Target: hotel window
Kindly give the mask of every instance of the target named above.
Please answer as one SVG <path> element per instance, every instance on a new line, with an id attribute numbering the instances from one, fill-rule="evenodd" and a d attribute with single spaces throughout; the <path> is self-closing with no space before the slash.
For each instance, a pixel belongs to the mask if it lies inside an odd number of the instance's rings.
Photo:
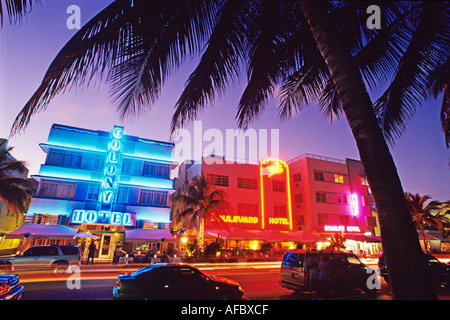
<path id="1" fill-rule="evenodd" d="M 373 198 L 370 196 L 365 196 L 363 197 L 365 206 L 367 206 L 374 207 L 374 203 L 375 205 Z"/>
<path id="2" fill-rule="evenodd" d="M 344 184 L 344 176 L 339 174 L 334 174 L 334 182 L 340 184 Z"/>
<path id="3" fill-rule="evenodd" d="M 368 216 L 367 219 L 367 226 L 370 227 L 377 227 L 377 222 L 376 217 L 374 217 Z"/>
<path id="4" fill-rule="evenodd" d="M 326 193 L 322 192 L 316 192 L 316 202 L 320 202 L 325 203 L 327 202 L 326 195 Z"/>
<path id="5" fill-rule="evenodd" d="M 349 225 L 349 216 L 340 216 L 340 224 L 343 225 Z"/>
<path id="6" fill-rule="evenodd" d="M 257 188 L 257 180 L 255 179 L 243 178 L 239 178 L 238 176 L 237 187 L 240 188 L 247 189 L 251 189 L 256 190 Z"/>
<path id="7" fill-rule="evenodd" d="M 121 203 L 125 204 L 129 202 L 128 201 L 129 188 L 123 187 L 119 187 L 116 196 L 116 203 Z"/>
<path id="8" fill-rule="evenodd" d="M 299 173 L 295 173 L 297 174 L 293 174 L 293 181 L 294 183 L 297 182 L 301 181 L 301 174 Z"/>
<path id="9" fill-rule="evenodd" d="M 327 225 L 328 223 L 328 215 L 326 214 L 318 214 L 318 224 L 321 225 Z"/>
<path id="10" fill-rule="evenodd" d="M 303 215 L 300 215 L 296 216 L 296 225 L 305 225 L 305 216 Z"/>
<path id="11" fill-rule="evenodd" d="M 142 175 L 147 176 L 164 177 L 169 178 L 170 174 L 170 166 L 169 164 L 165 164 L 150 162 L 144 162 Z"/>
<path id="12" fill-rule="evenodd" d="M 96 171 L 102 171 L 104 167 L 105 161 L 105 157 L 103 156 L 96 156 L 94 159 L 93 169 L 91 170 Z"/>
<path id="13" fill-rule="evenodd" d="M 76 184 L 73 182 L 57 181 L 43 180 L 40 185 L 39 196 L 48 197 L 69 198 L 73 198 Z"/>
<path id="14" fill-rule="evenodd" d="M 81 153 L 79 153 L 57 150 L 59 151 L 53 150 L 52 149 L 48 155 L 46 163 L 48 165 L 68 167 L 76 168 L 80 168 L 81 166 Z"/>
<path id="15" fill-rule="evenodd" d="M 337 203 L 342 204 L 347 204 L 347 196 L 343 194 L 337 194 Z"/>
<path id="16" fill-rule="evenodd" d="M 99 185 L 89 185 L 87 195 L 87 200 L 91 200 L 98 201 L 99 191 L 100 188 Z"/>
<path id="17" fill-rule="evenodd" d="M 286 206 L 274 206 L 273 209 L 273 216 L 276 217 L 286 217 L 287 215 L 287 213 Z"/>
<path id="18" fill-rule="evenodd" d="M 361 177 L 361 182 L 362 186 L 365 186 L 369 187 L 369 185 L 367 177 Z"/>
<path id="19" fill-rule="evenodd" d="M 210 180 L 213 185 L 218 186 L 223 186 L 228 187 L 229 185 L 229 176 L 213 174 L 208 174 L 207 176 Z"/>
<path id="20" fill-rule="evenodd" d="M 132 161 L 130 160 L 123 160 L 122 162 L 121 173 L 124 174 L 131 174 L 131 167 Z"/>
<path id="21" fill-rule="evenodd" d="M 324 177 L 324 173 L 319 171 L 314 171 L 314 180 L 319 181 L 325 181 Z"/>
<path id="22" fill-rule="evenodd" d="M 272 182 L 272 191 L 277 192 L 285 192 L 285 181 L 283 180 L 279 180 L 273 179 Z"/>
<path id="23" fill-rule="evenodd" d="M 136 229 L 158 229 L 158 224 L 154 222 L 147 220 L 137 220 L 136 223 Z"/>
<path id="24" fill-rule="evenodd" d="M 296 194 L 294 199 L 295 203 L 303 203 L 303 194 Z"/>
<path id="25" fill-rule="evenodd" d="M 148 190 L 141 190 L 140 195 L 140 204 L 149 205 L 162 206 L 166 206 L 167 204 L 167 192 L 156 191 Z"/>
<path id="26" fill-rule="evenodd" d="M 251 216 L 253 217 L 258 216 L 258 205 L 256 204 L 248 204 L 238 203 L 237 208 L 238 214 L 244 216 Z"/>
<path id="27" fill-rule="evenodd" d="M 41 224 L 54 225 L 58 225 L 59 223 L 59 215 L 51 214 L 36 214 L 33 216 L 32 223 L 35 224 Z"/>

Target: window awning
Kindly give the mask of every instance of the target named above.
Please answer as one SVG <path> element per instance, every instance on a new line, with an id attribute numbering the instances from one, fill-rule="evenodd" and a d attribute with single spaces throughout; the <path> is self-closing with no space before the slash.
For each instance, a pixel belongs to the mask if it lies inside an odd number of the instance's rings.
<path id="1" fill-rule="evenodd" d="M 136 229 L 132 230 L 125 230 L 125 241 L 136 242 L 154 241 L 158 242 L 167 241 L 174 241 L 176 240 L 173 236 L 168 229 Z"/>
<path id="2" fill-rule="evenodd" d="M 66 240 L 73 239 L 74 235 L 78 232 L 78 229 L 73 228 L 63 225 L 54 225 L 36 224 L 32 224 L 28 223 L 22 225 L 14 231 L 6 235 L 6 239 L 22 239 L 28 236 L 28 239 L 59 239 Z"/>

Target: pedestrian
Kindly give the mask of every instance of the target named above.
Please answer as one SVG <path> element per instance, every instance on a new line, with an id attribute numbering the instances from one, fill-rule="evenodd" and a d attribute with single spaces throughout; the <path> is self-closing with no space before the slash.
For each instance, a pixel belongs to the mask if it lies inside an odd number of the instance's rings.
<path id="1" fill-rule="evenodd" d="M 113 264 L 116 264 L 120 262 L 120 257 L 122 257 L 126 252 L 122 250 L 121 246 L 117 246 L 115 251 L 114 253 L 113 260 Z"/>
<path id="2" fill-rule="evenodd" d="M 329 275 L 329 263 L 326 257 L 321 255 L 318 266 L 319 268 L 319 281 L 317 295 L 318 295 L 318 299 L 331 299 L 331 291 Z"/>
<path id="3" fill-rule="evenodd" d="M 155 246 L 156 245 L 152 245 L 152 248 L 150 250 L 150 260 L 155 257 L 157 250 Z"/>
<path id="4" fill-rule="evenodd" d="M 164 263 L 169 262 L 169 258 L 166 254 L 166 252 L 163 252 L 163 254 L 160 259 L 161 259 L 161 262 Z"/>
<path id="5" fill-rule="evenodd" d="M 310 255 L 307 259 L 305 263 L 305 271 L 307 272 L 309 281 L 309 286 L 310 290 L 313 295 L 313 299 L 317 299 L 317 292 L 319 284 L 319 277 L 320 271 L 318 265 L 319 260 L 317 257 L 318 256 Z"/>
<path id="6" fill-rule="evenodd" d="M 87 264 L 89 264 L 89 260 L 90 258 L 93 265 L 94 263 L 94 253 L 95 255 L 96 246 L 94 242 L 91 242 L 91 243 L 88 248 L 88 255 Z"/>

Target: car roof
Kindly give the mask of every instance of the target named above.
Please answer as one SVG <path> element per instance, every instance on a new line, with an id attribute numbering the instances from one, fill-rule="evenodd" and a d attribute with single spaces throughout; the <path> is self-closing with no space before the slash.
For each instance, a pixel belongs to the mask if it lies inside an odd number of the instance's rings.
<path id="1" fill-rule="evenodd" d="M 160 269 L 169 268 L 180 267 L 189 268 L 193 269 L 198 270 L 197 268 L 188 264 L 178 263 L 155 263 L 142 268 L 132 273 L 132 275 L 136 275 L 147 272 L 147 271 L 151 271 L 155 269 Z"/>
<path id="2" fill-rule="evenodd" d="M 346 254 L 351 255 L 354 253 L 341 251 L 329 250 L 308 250 L 298 249 L 294 249 L 286 252 L 284 253 L 302 253 L 309 254 L 307 253 L 324 254 Z"/>

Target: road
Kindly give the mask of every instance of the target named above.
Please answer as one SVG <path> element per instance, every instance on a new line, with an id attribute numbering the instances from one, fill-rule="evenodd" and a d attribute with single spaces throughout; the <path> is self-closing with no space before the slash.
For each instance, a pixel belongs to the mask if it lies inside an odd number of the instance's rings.
<path id="1" fill-rule="evenodd" d="M 36 276 L 32 275 L 23 275 L 21 280 L 26 290 L 23 300 L 110 300 L 112 296 L 112 290 L 117 280 L 117 274 L 136 270 L 136 268 L 96 269 L 91 266 L 89 270 L 83 268 L 79 282 L 71 281 L 68 275 L 57 276 L 45 275 Z M 246 264 L 222 265 L 201 264 L 195 265 L 202 271 L 207 274 L 229 278 L 238 282 L 245 292 L 244 299 L 249 300 L 311 300 L 312 296 L 308 292 L 299 294 L 281 287 L 278 283 L 280 276 L 280 263 L 264 263 L 262 264 Z M 368 295 L 359 290 L 353 290 L 335 293 L 334 299 L 349 300 L 355 299 L 368 300 L 390 300 L 390 289 L 382 280 L 381 289 L 376 295 Z"/>

